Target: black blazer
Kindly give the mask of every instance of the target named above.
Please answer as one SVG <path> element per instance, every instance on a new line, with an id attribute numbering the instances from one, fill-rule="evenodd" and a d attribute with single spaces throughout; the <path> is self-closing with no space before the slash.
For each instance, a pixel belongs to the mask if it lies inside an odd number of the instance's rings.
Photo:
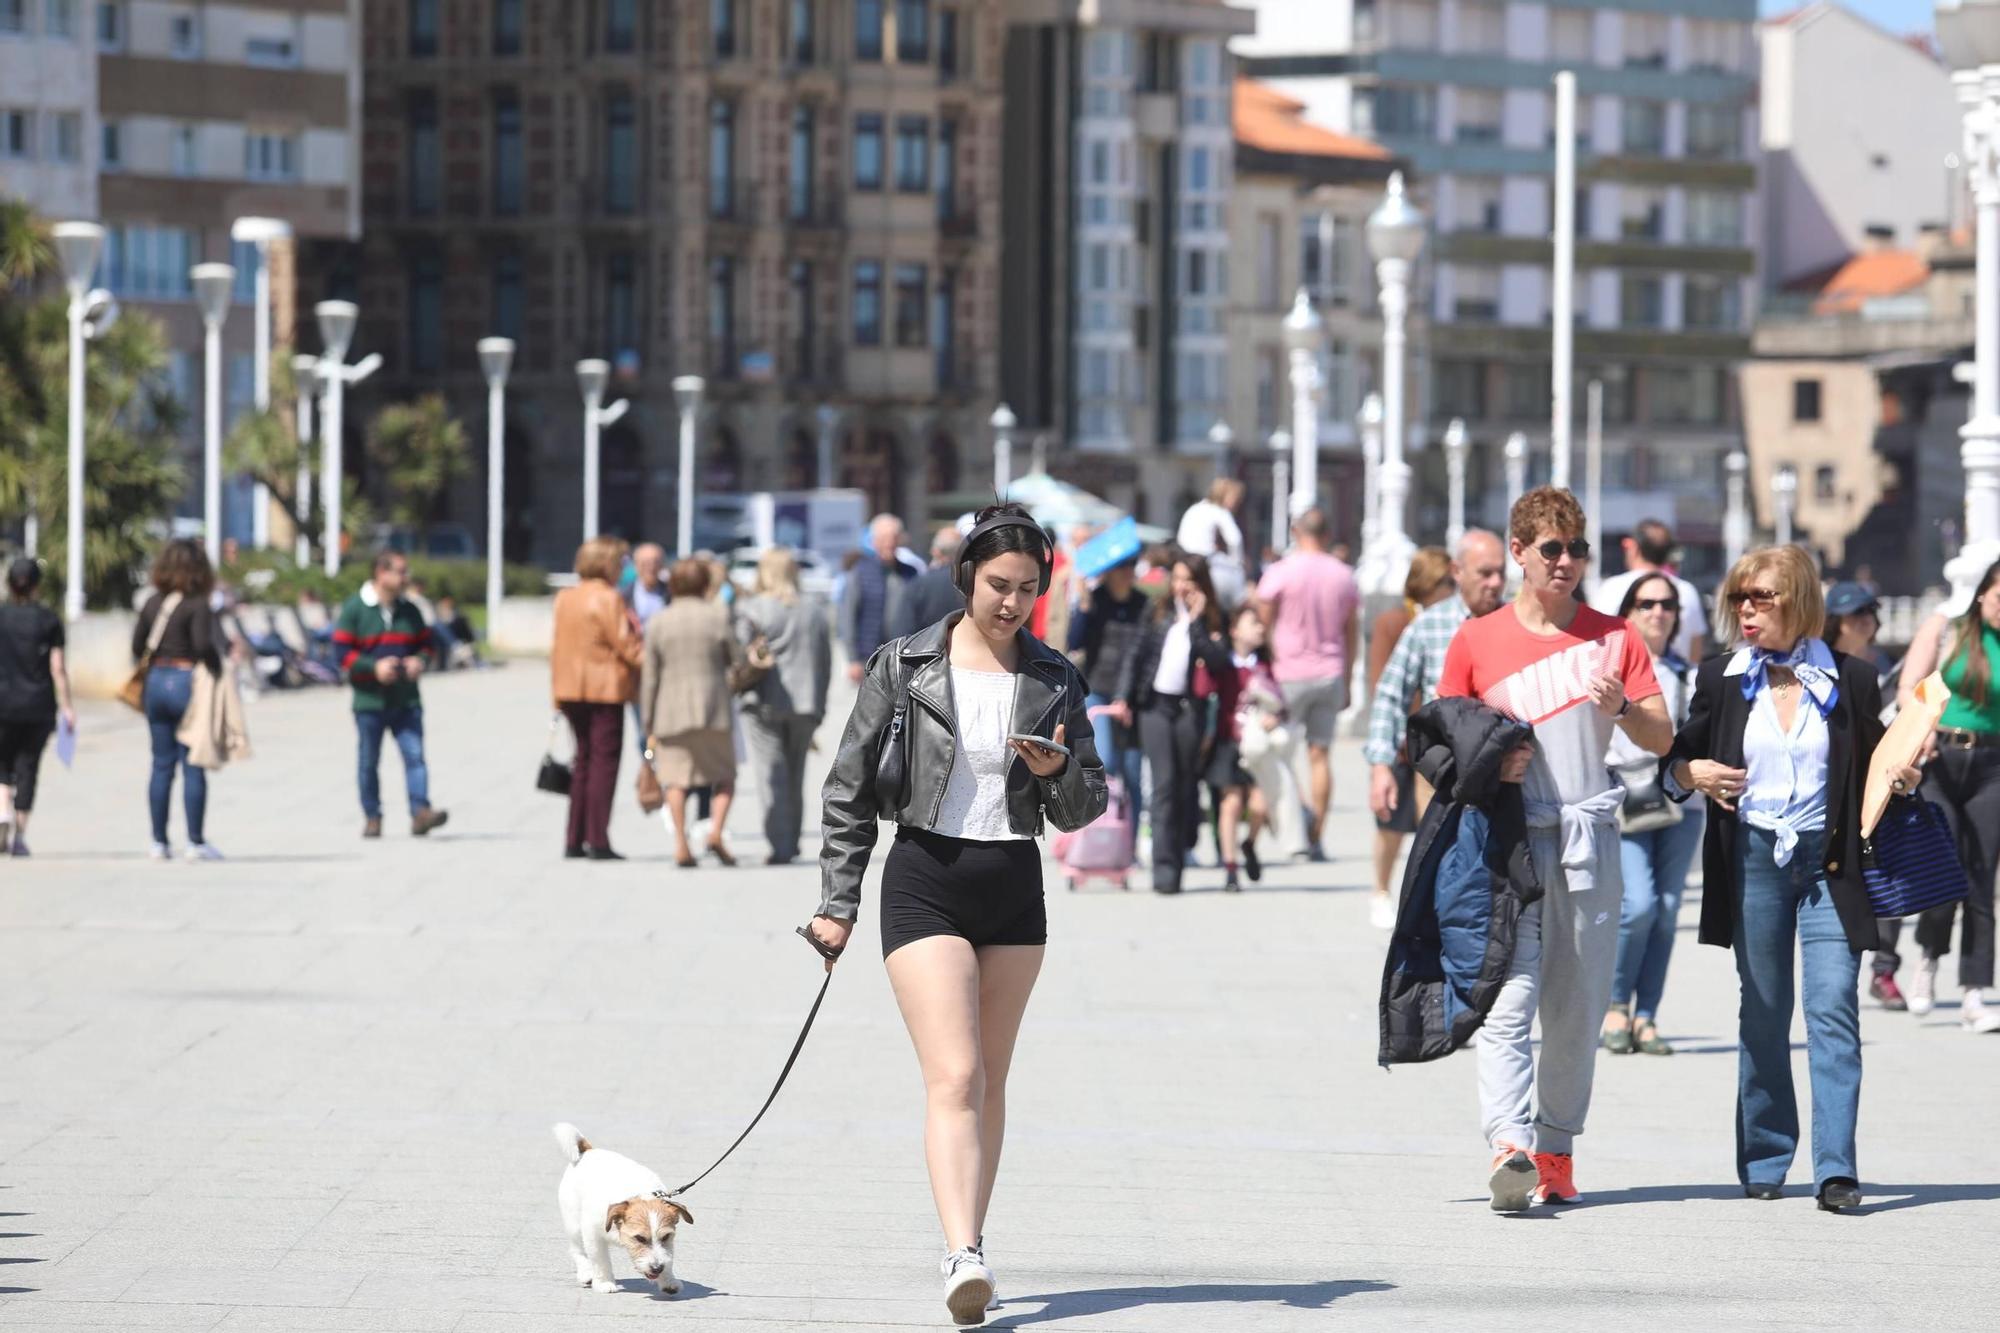
<path id="1" fill-rule="evenodd" d="M 1877 948 L 1878 928 L 1861 873 L 1860 811 L 1867 767 L 1884 731 L 1879 680 L 1872 664 L 1837 653 L 1839 699 L 1827 721 L 1829 738 L 1827 819 L 1823 870 L 1851 947 L 1858 951 Z M 1679 761 L 1705 759 L 1741 769 L 1749 707 L 1738 678 L 1722 674 L 1735 653 L 1727 652 L 1700 665 L 1688 718 L 1662 762 L 1662 772 Z M 1742 826 L 1736 813 L 1709 802 L 1703 852 L 1704 888 L 1699 933 L 1701 943 L 1731 947 L 1735 910 L 1741 891 L 1739 852 Z"/>
<path id="2" fill-rule="evenodd" d="M 1108 693 L 1112 698 L 1125 701 L 1135 712 L 1148 706 L 1155 699 L 1152 683 L 1157 671 L 1166 636 L 1173 621 L 1149 614 L 1143 621 Z M 1231 667 L 1232 659 L 1228 641 L 1209 630 L 1203 618 L 1197 617 L 1190 622 L 1189 694 L 1192 693 L 1194 665 L 1204 661 L 1217 677 Z"/>

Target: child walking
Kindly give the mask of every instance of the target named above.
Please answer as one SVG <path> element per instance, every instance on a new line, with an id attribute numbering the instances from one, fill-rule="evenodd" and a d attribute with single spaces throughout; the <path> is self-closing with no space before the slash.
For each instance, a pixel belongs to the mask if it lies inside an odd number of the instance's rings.
<path id="1" fill-rule="evenodd" d="M 1261 878 L 1261 863 L 1254 845 L 1269 816 L 1265 795 L 1244 765 L 1245 730 L 1264 733 L 1251 736 L 1251 747 L 1261 749 L 1285 717 L 1282 690 L 1273 673 L 1266 628 L 1254 607 L 1247 605 L 1235 612 L 1230 625 L 1230 667 L 1213 674 L 1205 662 L 1197 666 L 1197 692 L 1212 694 L 1217 703 L 1214 742 L 1205 776 L 1216 804 L 1218 850 L 1226 872 L 1224 891 L 1239 892 L 1238 851 L 1244 872 L 1253 883 Z"/>

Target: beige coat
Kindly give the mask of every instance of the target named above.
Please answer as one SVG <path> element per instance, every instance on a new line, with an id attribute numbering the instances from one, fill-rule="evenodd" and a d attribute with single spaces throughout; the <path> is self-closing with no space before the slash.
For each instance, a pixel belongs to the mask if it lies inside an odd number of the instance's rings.
<path id="1" fill-rule="evenodd" d="M 647 736 L 668 737 L 694 731 L 730 729 L 730 692 L 726 678 L 731 667 L 744 661 L 744 650 L 734 637 L 729 610 L 719 602 L 678 597 L 650 620 L 645 633 L 645 650 L 639 699 L 642 726 Z"/>
<path id="2" fill-rule="evenodd" d="M 190 703 L 175 738 L 189 749 L 188 764 L 207 770 L 220 769 L 230 762 L 253 758 L 243 704 L 234 672 L 227 662 L 220 677 L 201 664 L 194 669 Z"/>
<path id="3" fill-rule="evenodd" d="M 590 579 L 563 590 L 555 597 L 553 642 L 550 656 L 552 695 L 557 704 L 572 702 L 619 704 L 633 700 L 642 650 L 637 626 L 619 593 L 604 580 Z"/>

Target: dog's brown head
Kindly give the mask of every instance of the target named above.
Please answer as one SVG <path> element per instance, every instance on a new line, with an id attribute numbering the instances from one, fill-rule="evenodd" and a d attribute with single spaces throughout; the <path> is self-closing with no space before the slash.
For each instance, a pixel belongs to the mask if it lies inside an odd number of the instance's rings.
<path id="1" fill-rule="evenodd" d="M 681 1222 L 693 1223 L 692 1213 L 682 1204 L 648 1195 L 638 1195 L 611 1205 L 607 1211 L 604 1230 L 626 1246 L 636 1270 L 649 1279 L 657 1279 L 671 1268 L 675 1232 Z"/>

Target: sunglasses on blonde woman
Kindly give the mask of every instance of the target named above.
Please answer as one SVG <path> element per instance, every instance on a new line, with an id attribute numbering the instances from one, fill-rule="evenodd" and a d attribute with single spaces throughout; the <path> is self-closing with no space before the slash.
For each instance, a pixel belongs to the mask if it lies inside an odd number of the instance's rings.
<path id="1" fill-rule="evenodd" d="M 1772 590 L 1760 588 L 1741 589 L 1730 595 L 1727 599 L 1731 605 L 1739 607 L 1746 605 L 1759 612 L 1770 610 L 1778 599 L 1778 594 Z"/>

